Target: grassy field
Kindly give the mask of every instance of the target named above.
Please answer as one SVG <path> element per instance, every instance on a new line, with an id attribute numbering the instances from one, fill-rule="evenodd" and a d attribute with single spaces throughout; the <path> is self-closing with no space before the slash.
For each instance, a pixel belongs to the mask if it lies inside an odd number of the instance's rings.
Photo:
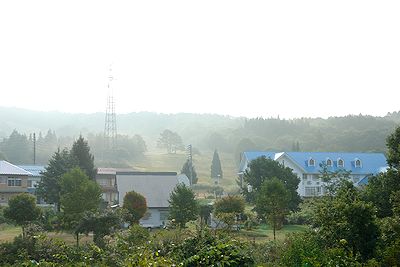
<path id="1" fill-rule="evenodd" d="M 273 229 L 268 225 L 263 224 L 259 226 L 259 227 L 255 229 L 249 230 L 242 229 L 238 234 L 238 236 L 249 241 L 260 242 L 268 241 L 269 240 L 273 240 Z M 284 240 L 287 234 L 306 231 L 308 227 L 304 225 L 284 225 L 282 229 L 276 231 L 276 239 L 279 240 Z"/>
<path id="2" fill-rule="evenodd" d="M 249 230 L 242 229 L 238 232 L 232 232 L 232 236 L 251 242 L 263 242 L 273 240 L 273 230 L 269 226 L 264 224 L 255 229 Z M 0 243 L 8 242 L 13 241 L 14 238 L 22 233 L 21 229 L 22 228 L 8 225 L 0 225 Z M 305 231 L 309 227 L 302 225 L 285 225 L 284 227 L 276 232 L 276 236 L 277 240 L 284 240 L 287 234 L 296 232 L 300 232 Z M 65 241 L 68 244 L 74 245 L 76 241 L 73 235 L 68 233 L 62 232 L 48 232 L 47 235 L 48 237 Z M 92 236 L 80 235 L 80 244 L 92 243 Z"/>
<path id="3" fill-rule="evenodd" d="M 144 158 L 132 162 L 132 167 L 144 171 L 171 171 L 180 172 L 181 169 L 187 158 L 187 155 L 183 152 L 178 152 L 175 154 L 168 154 L 161 150 L 157 150 L 155 151 L 150 151 L 146 153 Z M 219 153 L 221 163 L 223 172 L 223 179 L 221 179 L 220 184 L 223 187 L 225 191 L 232 192 L 237 191 L 238 187 L 236 183 L 237 175 L 237 167 L 233 155 L 226 153 Z M 213 152 L 205 152 L 200 155 L 193 155 L 193 162 L 199 179 L 198 184 L 213 185 L 214 183 L 210 177 L 212 157 L 213 157 Z"/>
<path id="4" fill-rule="evenodd" d="M 6 242 L 13 241 L 14 237 L 15 237 L 18 235 L 22 234 L 22 228 L 13 226 L 2 224 L 0 226 L 0 243 Z"/>
<path id="5" fill-rule="evenodd" d="M 22 233 L 21 227 L 18 227 L 10 225 L 0 225 L 0 243 L 8 242 L 13 241 L 14 238 Z M 69 244 L 74 244 L 76 243 L 75 238 L 72 234 L 63 232 L 49 232 L 48 231 L 47 236 L 54 239 L 59 239 L 64 241 Z M 81 235 L 80 242 L 80 244 L 89 243 L 93 242 L 92 241 L 92 237 L 90 236 Z"/>

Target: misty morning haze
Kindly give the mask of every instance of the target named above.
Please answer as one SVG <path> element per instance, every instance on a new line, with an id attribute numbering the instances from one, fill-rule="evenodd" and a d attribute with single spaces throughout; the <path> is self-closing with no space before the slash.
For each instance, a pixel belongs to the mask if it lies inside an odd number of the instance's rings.
<path id="1" fill-rule="evenodd" d="M 1 91 L 0 106 L 17 107 L 37 110 L 82 113 L 105 112 L 109 66 L 112 63 L 117 113 L 148 111 L 163 113 L 213 113 L 233 116 L 286 118 L 343 116 L 349 114 L 361 114 L 383 116 L 390 112 L 399 110 L 400 37 L 398 33 L 400 6 L 399 1 L 338 1 L 332 2 L 310 1 L 200 1 L 153 1 L 149 2 L 71 1 L 62 3 L 51 1 L 5 1 L 0 4 L 1 43 L 0 56 Z"/>

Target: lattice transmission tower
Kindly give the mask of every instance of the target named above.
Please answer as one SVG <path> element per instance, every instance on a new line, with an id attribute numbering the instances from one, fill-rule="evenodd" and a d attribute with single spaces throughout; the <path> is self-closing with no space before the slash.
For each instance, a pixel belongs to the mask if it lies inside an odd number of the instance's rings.
<path id="1" fill-rule="evenodd" d="M 108 86 L 108 92 L 106 109 L 105 122 L 104 134 L 105 150 L 108 152 L 112 151 L 116 149 L 117 141 L 117 133 L 116 118 L 115 107 L 114 90 L 112 86 L 112 82 L 114 78 L 112 74 L 112 70 L 111 65 L 109 71 L 108 83 L 107 88 Z"/>

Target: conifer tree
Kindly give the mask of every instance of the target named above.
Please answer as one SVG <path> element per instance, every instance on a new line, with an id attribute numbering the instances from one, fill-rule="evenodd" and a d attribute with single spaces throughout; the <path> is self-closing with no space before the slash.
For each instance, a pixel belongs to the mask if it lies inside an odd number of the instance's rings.
<path id="1" fill-rule="evenodd" d="M 88 177 L 92 179 L 94 179 L 96 174 L 96 171 L 94 167 L 94 157 L 90 152 L 90 148 L 87 141 L 80 135 L 80 136 L 73 144 L 71 150 L 71 154 L 73 161 L 74 159 L 75 166 L 76 166 L 83 170 Z"/>
<path id="2" fill-rule="evenodd" d="M 188 159 L 184 164 L 181 171 L 181 174 L 184 174 L 188 177 L 191 184 L 197 184 L 198 179 L 197 177 L 197 173 L 193 164 L 192 165 Z"/>
<path id="3" fill-rule="evenodd" d="M 62 175 L 66 173 L 74 167 L 71 157 L 70 152 L 65 148 L 62 150 L 58 149 L 53 155 L 49 161 L 48 165 L 43 173 L 42 179 L 39 183 L 37 191 L 39 197 L 43 198 L 46 202 L 51 204 L 55 204 L 58 210 L 60 210 L 60 194 L 61 188 L 60 183 Z"/>
<path id="4" fill-rule="evenodd" d="M 211 178 L 218 179 L 216 178 L 220 179 L 223 178 L 223 174 L 220 160 L 219 155 L 217 151 L 215 149 L 212 161 L 211 170 Z"/>

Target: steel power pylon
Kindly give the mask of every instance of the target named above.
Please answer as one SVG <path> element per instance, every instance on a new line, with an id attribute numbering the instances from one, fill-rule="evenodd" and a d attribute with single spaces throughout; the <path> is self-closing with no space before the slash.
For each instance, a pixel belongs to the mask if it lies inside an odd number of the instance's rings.
<path id="1" fill-rule="evenodd" d="M 110 73 L 108 79 L 108 92 L 106 109 L 105 124 L 104 133 L 105 151 L 109 151 L 108 152 L 112 151 L 116 149 L 117 135 L 116 119 L 115 106 L 114 91 L 112 86 L 112 82 L 114 78 L 112 75 L 112 70 L 111 65 L 109 71 Z"/>

